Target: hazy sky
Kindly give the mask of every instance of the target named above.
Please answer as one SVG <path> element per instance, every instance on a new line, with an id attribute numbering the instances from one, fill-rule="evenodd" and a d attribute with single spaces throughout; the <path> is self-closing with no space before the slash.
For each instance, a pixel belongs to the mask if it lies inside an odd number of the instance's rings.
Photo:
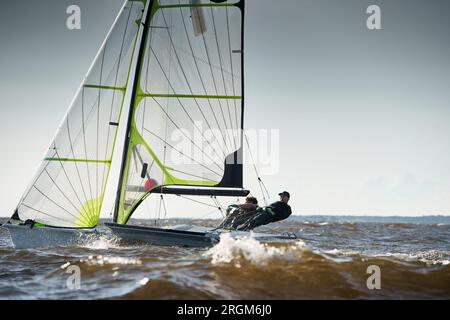
<path id="1" fill-rule="evenodd" d="M 279 190 L 291 191 L 293 211 L 298 214 L 396 214 L 401 215 L 450 214 L 450 22 L 448 15 L 450 4 L 449 0 L 370 0 L 247 0 L 245 65 L 246 105 L 246 128 L 278 129 L 281 137 L 278 173 L 262 176 L 274 200 Z M 24 0 L 3 2 L 0 17 L 0 216 L 10 215 L 33 175 L 76 91 L 123 2 L 119 0 Z M 74 3 L 81 7 L 82 30 L 71 31 L 66 28 L 66 7 Z M 381 7 L 382 30 L 369 31 L 366 26 L 366 9 L 371 3 Z M 212 210 L 187 207 L 178 200 L 169 203 L 172 216 L 202 216 Z M 141 209 L 137 216 L 149 217 L 155 214 L 157 203 L 151 199 Z M 260 194 L 250 166 L 247 171 L 245 185 Z"/>

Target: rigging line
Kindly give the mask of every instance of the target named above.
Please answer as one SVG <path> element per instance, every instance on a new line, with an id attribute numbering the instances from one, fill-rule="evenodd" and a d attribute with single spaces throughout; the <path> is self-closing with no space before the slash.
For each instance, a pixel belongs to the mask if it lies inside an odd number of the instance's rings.
<path id="1" fill-rule="evenodd" d="M 74 209 L 78 211 L 78 209 L 68 197 L 62 190 L 56 182 L 52 177 L 46 168 L 44 168 L 44 170 L 55 186 L 63 196 L 71 205 Z M 87 224 L 88 220 L 87 222 L 85 215 L 84 217 L 84 214 L 80 214 L 80 216 L 83 220 L 83 222 Z"/>
<path id="2" fill-rule="evenodd" d="M 258 177 L 258 181 L 260 190 L 263 198 L 264 203 L 267 207 L 268 204 L 267 199 L 266 199 L 262 185 L 262 181 L 260 177 Z"/>
<path id="3" fill-rule="evenodd" d="M 199 217 L 201 218 L 198 219 L 203 219 L 213 214 L 213 213 L 217 213 L 217 208 L 216 210 L 210 211 L 207 213 Z"/>
<path id="4" fill-rule="evenodd" d="M 101 84 L 103 76 L 104 66 L 103 68 L 105 58 L 106 50 L 108 43 L 109 42 L 105 42 L 103 49 L 102 59 L 101 63 L 100 80 L 100 85 L 98 89 L 98 94 L 97 98 L 92 107 L 89 113 L 87 118 L 89 119 L 95 108 L 94 106 L 97 104 L 97 141 L 96 154 L 98 160 L 99 138 L 99 118 L 101 98 Z M 122 44 L 120 53 L 114 64 L 115 66 L 117 63 L 117 69 L 115 79 L 115 85 L 117 85 L 118 72 L 120 68 L 120 63 L 122 58 L 123 48 L 126 36 L 126 28 L 124 34 L 122 41 Z M 105 151 L 105 158 L 106 160 L 109 145 L 110 127 L 108 127 L 107 141 Z M 96 191 L 98 195 L 98 177 L 99 173 L 98 164 L 97 162 L 96 169 Z M 106 167 L 103 166 L 102 180 L 102 190 L 104 186 L 104 179 Z M 114 90 L 113 96 L 112 107 L 114 104 L 116 92 Z M 107 78 L 113 73 L 115 68 L 113 68 Z M 111 107 L 110 116 L 110 121 L 112 118 L 112 109 Z M 131 9 L 128 14 L 128 21 L 131 14 Z M 92 187 L 90 185 L 91 194 L 92 198 Z M 128 29 L 128 22 L 126 27 Z M 83 95 L 84 93 L 84 87 L 83 89 Z M 84 127 L 84 121 L 83 124 Z"/>
<path id="5" fill-rule="evenodd" d="M 162 14 L 169 38 L 169 39 L 174 50 L 174 53 L 181 70 L 182 73 L 185 79 L 187 85 L 192 95 L 194 95 L 193 91 L 188 79 L 185 71 L 182 65 L 174 44 L 172 37 L 172 36 L 167 25 L 164 13 L 162 10 Z M 214 117 L 218 126 L 219 130 L 223 131 L 219 124 L 216 116 L 211 106 L 210 107 Z M 227 155 L 231 152 L 228 149 L 225 139 L 224 138 L 224 143 Z M 194 98 L 194 100 L 196 104 L 199 109 L 201 108 L 196 98 Z M 172 88 L 175 94 L 176 93 L 174 89 Z M 217 94 L 217 89 L 216 92 Z"/>
<path id="6" fill-rule="evenodd" d="M 204 134 L 189 114 L 184 105 L 178 97 L 176 99 L 187 116 L 190 121 L 200 134 L 204 140 L 208 141 L 209 140 L 205 138 Z M 172 91 L 174 91 L 175 92 L 172 86 L 169 81 L 167 76 L 163 69 L 161 64 L 158 58 L 153 50 L 153 48 L 151 48 L 152 53 L 155 58 L 168 82 L 171 87 Z M 184 130 L 181 130 L 179 126 L 166 114 L 167 117 L 170 118 L 171 122 L 184 134 Z M 155 102 L 159 105 L 163 112 L 165 112 L 161 105 L 159 104 L 155 98 L 156 97 L 152 97 Z M 215 149 L 215 148 L 211 146 L 216 155 L 219 155 Z M 196 105 L 200 108 L 196 99 L 194 97 L 194 101 L 198 104 Z M 225 152 L 224 155 L 225 157 Z"/>
<path id="7" fill-rule="evenodd" d="M 170 171 L 176 172 L 187 175 L 197 178 L 206 180 L 212 182 L 217 182 L 213 180 L 208 178 L 193 174 L 189 173 L 179 170 L 171 168 Z"/>
<path id="8" fill-rule="evenodd" d="M 168 114 L 157 100 L 156 100 L 154 96 L 153 99 L 155 102 L 166 116 L 173 124 L 183 135 L 185 137 L 199 150 L 200 150 L 202 154 L 208 158 L 214 165 L 216 165 L 219 170 L 223 170 L 223 168 L 216 162 L 210 156 L 210 155 L 204 152 L 204 149 L 197 145 L 180 127 Z M 209 144 L 208 146 L 212 148 L 213 150 L 213 147 Z M 181 105 L 182 107 L 183 109 L 183 105 Z M 165 141 L 167 140 L 162 140 Z"/>
<path id="9" fill-rule="evenodd" d="M 74 194 L 79 202 L 81 206 L 82 207 L 83 207 L 83 203 L 79 197 L 78 194 L 75 189 L 70 179 L 69 178 L 67 173 L 65 169 L 62 161 L 61 160 L 57 161 L 59 162 L 66 178 L 70 185 Z M 56 144 L 54 144 L 55 152 L 58 158 L 59 158 L 59 156 L 58 152 L 56 148 Z"/>
<path id="10" fill-rule="evenodd" d="M 166 166 L 167 141 L 168 125 L 168 118 L 166 118 L 165 121 L 164 139 L 163 156 L 163 165 Z M 169 50 L 169 57 L 168 61 L 169 61 L 168 72 L 169 78 L 171 74 L 172 58 L 172 50 L 173 48 L 169 45 L 168 44 Z M 162 189 L 162 191 L 160 201 L 163 202 L 164 207 L 165 211 L 165 217 L 167 213 L 166 211 L 163 195 L 164 189 Z M 166 108 L 167 116 L 169 113 L 169 98 L 166 98 Z M 164 171 L 161 171 L 161 182 L 164 183 L 165 174 Z M 170 92 L 170 86 L 167 86 L 167 94 L 171 93 Z M 173 20 L 171 16 L 171 29 L 173 26 Z M 170 78 L 168 82 L 169 84 L 170 82 Z M 157 218 L 160 219 L 160 216 Z"/>
<path id="11" fill-rule="evenodd" d="M 220 67 L 225 95 L 228 96 L 228 92 L 227 91 L 223 65 L 222 61 L 222 57 L 218 39 L 217 31 L 216 26 L 213 9 L 213 7 L 210 7 L 211 14 L 212 18 L 214 32 L 218 54 Z M 233 125 L 231 117 L 230 107 L 228 99 L 226 101 L 229 119 L 230 123 L 230 127 L 233 128 Z M 234 136 L 233 138 L 234 145 L 234 149 L 237 149 L 237 144 Z M 233 134 L 234 135 L 234 131 Z"/>
<path id="12" fill-rule="evenodd" d="M 33 183 L 29 189 L 27 193 L 27 195 L 22 198 L 19 206 L 22 205 L 26 198 L 30 193 L 33 188 L 37 189 L 37 187 L 35 185 L 37 182 L 41 177 L 45 169 L 46 172 L 47 170 L 47 166 L 49 166 L 50 162 L 47 162 L 47 164 L 45 164 L 44 168 L 38 175 Z M 37 215 L 36 213 L 35 217 L 35 219 Z"/>
<path id="13" fill-rule="evenodd" d="M 192 95 L 194 95 L 193 91 L 179 57 L 170 32 L 165 19 L 164 13 L 162 13 L 167 30 L 170 42 L 172 47 L 179 66 L 183 75 L 189 90 Z M 214 134 L 215 138 L 217 137 L 209 122 L 204 114 L 202 109 L 199 103 L 194 96 L 194 101 L 198 109 L 202 115 L 205 121 L 209 128 Z M 204 134 L 193 121 L 190 115 L 185 111 L 191 121 L 200 133 L 205 140 Z M 176 93 L 167 76 L 166 77 L 173 92 Z M 230 151 L 225 151 L 221 149 L 225 158 Z M 208 100 L 209 104 L 214 117 L 216 117 L 213 110 L 211 105 L 209 99 Z M 216 149 L 212 146 L 213 151 L 218 155 Z M 178 102 L 183 106 L 180 99 L 177 97 Z M 220 130 L 222 130 L 219 125 L 216 119 L 216 122 Z M 154 51 L 152 52 L 157 60 L 158 60 Z M 199 75 L 201 82 L 203 78 Z M 227 149 L 226 143 L 224 145 Z M 160 68 L 162 69 L 161 63 Z M 164 69 L 163 72 L 165 75 Z"/>
<path id="14" fill-rule="evenodd" d="M 82 134 L 85 145 L 85 147 L 84 145 L 86 157 L 87 157 L 86 137 L 85 133 L 84 124 L 85 123 L 84 119 L 84 115 L 81 116 L 83 116 L 82 123 L 82 130 L 76 134 L 75 141 L 77 141 L 80 137 Z M 92 107 L 87 116 L 87 119 L 90 119 L 92 114 L 95 110 L 95 105 L 100 103 L 100 99 L 98 98 L 93 102 Z M 92 198 L 92 190 L 90 178 L 90 171 L 88 168 L 88 163 L 86 163 L 88 173 L 89 185 L 90 193 Z M 82 113 L 84 113 L 84 90 L 85 88 L 83 86 L 82 93 Z M 104 49 L 106 47 L 106 43 L 105 45 Z M 68 121 L 68 116 L 66 120 Z M 98 164 L 97 162 L 97 166 L 98 168 Z M 77 169 L 78 171 L 78 167 L 77 165 Z M 98 171 L 97 169 L 97 173 L 98 175 Z M 86 196 L 85 194 L 85 198 L 87 198 Z"/>
<path id="15" fill-rule="evenodd" d="M 161 198 L 164 211 L 163 221 L 164 220 L 165 220 L 167 216 L 167 210 L 165 202 L 163 195 L 164 194 L 161 194 Z"/>
<path id="16" fill-rule="evenodd" d="M 212 198 L 215 203 L 217 206 L 223 218 L 224 216 L 225 218 L 224 212 L 223 214 L 223 209 L 221 205 L 217 199 L 216 196 L 213 196 Z"/>
<path id="17" fill-rule="evenodd" d="M 135 149 L 134 147 L 133 152 L 134 156 L 137 158 L 142 166 L 144 165 L 144 161 L 143 161 L 142 157 L 136 147 Z M 150 177 L 148 173 L 148 172 L 151 168 L 152 167 L 155 160 L 153 159 L 152 163 L 149 168 L 147 168 L 146 174 L 147 178 L 151 178 Z M 139 172 L 139 169 L 137 165 L 137 161 L 135 159 L 135 164 L 136 172 Z"/>
<path id="18" fill-rule="evenodd" d="M 197 58 L 195 55 L 187 29 L 186 23 L 184 17 L 182 8 L 180 6 L 180 12 L 185 32 L 185 33 L 191 53 L 190 51 L 191 56 L 192 55 L 195 66 L 203 89 L 205 93 L 205 95 L 208 95 L 205 84 L 198 65 Z M 215 132 L 207 120 L 205 115 L 204 114 L 202 109 L 197 105 L 210 130 L 213 132 Z M 210 109 L 214 116 L 214 112 L 210 99 L 207 99 Z M 228 154 L 224 154 L 225 159 L 227 155 Z M 216 122 L 218 125 L 217 120 L 216 118 Z M 219 128 L 220 130 L 220 125 Z"/>
<path id="19" fill-rule="evenodd" d="M 133 148 L 132 151 L 131 155 L 132 159 L 130 159 L 130 163 L 131 162 L 134 164 L 135 168 L 135 172 L 131 171 L 131 173 L 129 170 L 127 182 L 127 185 L 130 180 L 134 180 L 136 176 L 140 177 L 139 173 L 139 169 L 138 167 L 136 158 L 137 158 L 136 148 Z M 133 204 L 133 206 L 136 198 L 138 198 L 140 193 L 139 190 L 135 190 L 137 191 L 132 192 L 134 197 Z M 142 183 L 142 178 L 141 180 L 141 185 Z"/>
<path id="20" fill-rule="evenodd" d="M 248 148 L 252 163 L 253 166 L 256 174 L 259 179 L 260 176 L 258 172 L 258 168 L 257 170 L 256 164 L 254 160 L 254 158 L 251 150 L 250 145 L 247 134 L 244 132 L 245 139 L 247 144 Z"/>
<path id="21" fill-rule="evenodd" d="M 136 159 L 137 157 L 139 161 L 142 166 L 144 165 L 144 162 L 139 152 L 135 147 L 133 150 L 133 155 Z M 153 159 L 151 164 L 147 169 L 145 173 L 146 176 L 149 181 L 151 178 L 149 174 L 149 172 L 153 166 L 155 162 L 155 160 Z M 139 174 L 139 170 L 136 163 L 138 162 L 135 160 L 136 173 Z M 135 194 L 137 195 L 142 192 L 136 191 Z M 142 178 L 141 181 L 141 185 L 142 185 L 144 178 Z M 146 193 L 148 192 L 143 192 Z"/>
<path id="22" fill-rule="evenodd" d="M 139 170 L 138 165 L 136 158 L 137 158 L 136 152 L 136 148 L 133 148 L 132 151 L 131 155 L 132 157 L 131 161 L 134 165 L 135 169 L 135 173 L 131 172 L 131 176 L 130 174 L 129 178 L 132 178 L 133 181 L 136 175 L 137 176 L 139 174 Z M 135 191 L 134 194 L 136 197 L 137 198 L 139 194 L 139 191 Z M 131 179 L 128 179 L 127 184 L 128 182 Z M 131 164 L 130 165 L 131 167 Z M 141 182 L 142 184 L 142 181 Z"/>
<path id="23" fill-rule="evenodd" d="M 149 201 L 144 201 L 146 209 L 146 213 L 148 213 L 148 220 L 151 220 L 151 213 L 152 211 L 150 210 Z"/>
<path id="24" fill-rule="evenodd" d="M 161 218 L 160 220 L 161 215 L 161 211 L 163 203 L 163 195 L 161 194 L 159 198 L 159 203 L 158 210 L 155 216 L 155 225 L 161 226 Z"/>
<path id="25" fill-rule="evenodd" d="M 153 97 L 153 99 L 162 111 L 166 116 L 180 132 L 181 133 L 199 150 L 200 150 L 202 154 L 208 158 L 214 164 L 220 169 L 218 170 L 223 170 L 223 168 L 216 162 L 210 156 L 204 152 L 204 149 L 200 147 L 188 136 L 187 135 L 184 130 L 181 129 L 174 121 L 165 111 L 159 102 Z"/>
<path id="26" fill-rule="evenodd" d="M 205 214 L 199 217 L 201 218 L 198 219 L 203 219 L 208 216 L 209 216 L 214 213 L 217 213 L 217 207 L 216 209 Z"/>
<path id="27" fill-rule="evenodd" d="M 179 197 L 196 203 L 204 205 L 210 207 L 215 208 L 217 211 L 218 207 L 216 205 L 212 205 L 208 203 L 193 199 L 185 196 L 180 195 L 176 195 Z"/>
<path id="28" fill-rule="evenodd" d="M 147 59 L 145 75 L 145 90 L 148 91 L 149 74 L 150 58 L 151 54 L 147 50 Z M 147 99 L 144 99 L 143 111 L 142 118 L 142 127 L 141 132 L 143 132 L 145 124 L 145 116 L 147 103 Z M 147 39 L 145 40 L 149 41 L 149 48 L 153 47 L 152 46 L 153 37 L 152 36 L 152 32 L 150 32 Z M 157 21 L 157 16 L 156 19 Z"/>
<path id="29" fill-rule="evenodd" d="M 123 35 L 122 39 L 121 46 L 117 63 L 117 68 L 114 82 L 114 86 L 117 86 L 118 78 L 120 67 L 122 60 L 122 54 L 124 49 L 124 45 L 128 28 L 130 21 L 131 13 L 133 10 L 134 2 L 132 2 L 129 11 L 126 24 Z M 105 153 L 104 159 L 107 159 L 108 150 L 109 146 L 109 140 L 110 136 L 111 126 L 108 126 Z M 110 122 L 112 122 L 112 113 L 117 92 L 114 89 L 111 106 L 109 118 Z M 102 175 L 102 189 L 104 188 L 104 184 L 106 184 L 105 177 L 105 171 L 106 167 L 104 165 Z M 122 93 L 121 106 L 124 98 L 124 93 Z M 122 110 L 122 105 L 121 108 Z M 116 130 L 117 133 L 117 129 Z"/>
<path id="30" fill-rule="evenodd" d="M 214 196 L 214 197 L 219 205 L 220 205 L 221 208 L 223 208 L 223 205 L 222 204 L 217 197 L 218 196 Z"/>
<path id="31" fill-rule="evenodd" d="M 101 91 L 100 87 L 98 91 L 97 106 L 97 116 L 96 137 L 96 160 L 99 160 L 99 138 L 100 116 L 100 107 L 101 95 Z M 99 77 L 100 79 L 99 85 L 101 86 L 102 84 L 102 80 L 104 64 L 106 49 L 108 46 L 108 42 L 105 42 L 105 46 L 104 46 L 102 58 L 101 62 L 100 73 Z M 95 200 L 98 206 L 97 199 L 99 194 L 98 185 L 99 165 L 97 161 L 96 166 L 96 196 Z M 92 199 L 92 194 L 91 197 Z"/>
<path id="32" fill-rule="evenodd" d="M 221 170 L 222 170 L 221 166 L 211 158 L 208 154 L 204 153 L 203 148 L 201 148 L 189 137 L 186 134 L 174 120 L 169 116 L 161 105 L 156 99 L 157 98 L 152 97 L 161 110 L 166 116 L 181 133 L 198 149 L 206 156 Z"/>
<path id="33" fill-rule="evenodd" d="M 189 51 L 178 45 L 174 45 L 175 47 L 178 51 L 187 55 L 193 55 L 191 56 L 200 62 L 204 63 L 205 65 L 209 64 L 207 60 L 199 56 L 191 53 L 193 52 L 189 50 Z M 232 72 L 228 70 L 223 70 L 226 75 L 227 73 L 230 77 L 232 76 L 236 78 L 239 76 L 230 73 Z M 219 66 L 218 66 L 213 63 L 212 65 L 213 69 L 218 70 L 219 70 Z M 153 35 L 156 37 L 163 38 L 161 35 L 157 34 Z M 161 27 L 161 29 L 165 28 L 166 27 Z"/>
<path id="34" fill-rule="evenodd" d="M 237 95 L 236 94 L 235 84 L 234 77 L 234 72 L 232 54 L 231 40 L 230 31 L 229 20 L 228 7 L 226 7 L 226 11 L 227 31 L 228 38 L 229 54 L 230 60 L 231 74 L 232 86 L 233 96 Z M 234 106 L 236 125 L 236 130 L 237 130 L 241 127 L 237 124 L 239 124 L 237 106 L 235 99 L 233 102 Z M 239 141 L 238 133 L 236 131 L 236 137 Z"/>
<path id="35" fill-rule="evenodd" d="M 151 56 L 150 52 L 147 52 L 147 58 L 145 70 L 145 84 L 144 86 L 146 91 L 148 91 L 149 74 L 150 60 L 150 56 Z M 147 101 L 147 99 L 143 99 L 142 118 L 141 132 L 144 132 L 146 115 Z M 144 162 L 138 151 L 134 149 L 133 152 L 133 156 L 138 159 L 142 166 Z M 152 33 L 149 33 L 147 40 L 149 44 L 148 45 L 151 49 L 153 40 Z M 153 158 L 152 163 L 146 172 L 147 179 L 150 179 L 149 172 L 153 166 L 155 162 L 155 158 L 154 160 Z M 140 173 L 139 172 L 136 165 L 136 174 Z M 139 195 L 139 191 L 135 191 L 135 195 Z M 142 185 L 144 179 L 142 177 L 141 182 Z M 136 159 L 134 162 L 136 163 Z M 147 204 L 147 208 L 148 210 L 148 206 Z M 150 210 L 147 211 L 151 212 Z M 145 57 L 144 60 L 145 62 Z M 134 202 L 133 205 L 134 207 Z M 155 218 L 156 220 L 156 215 Z"/>
<path id="36" fill-rule="evenodd" d="M 270 199 L 270 194 L 265 184 L 261 178 L 259 178 L 259 180 L 265 191 L 268 199 Z"/>
<path id="37" fill-rule="evenodd" d="M 93 101 L 92 107 L 88 113 L 87 116 L 88 120 L 90 118 L 92 114 L 95 110 L 95 106 L 97 102 L 97 100 Z M 80 134 L 82 134 L 81 130 L 75 137 L 75 141 L 76 140 L 78 139 Z M 111 70 L 107 77 L 105 78 L 109 79 L 110 74 L 111 75 L 114 70 Z M 84 87 L 89 89 L 93 88 L 87 85 L 84 86 Z M 118 59 L 115 60 L 114 65 L 118 63 Z M 97 86 L 93 87 L 96 88 L 97 88 Z M 132 39 L 131 37 L 130 39 Z M 100 89 L 102 89 L 101 87 Z"/>
<path id="38" fill-rule="evenodd" d="M 194 159 L 185 154 L 174 147 L 171 144 L 167 143 L 167 145 L 180 154 L 188 158 L 199 165 L 215 174 L 220 177 L 223 175 L 219 174 L 213 170 L 200 163 Z M 143 129 L 160 140 L 163 141 L 162 138 L 157 135 L 151 131 L 145 128 Z"/>
<path id="39" fill-rule="evenodd" d="M 261 192 L 265 205 L 267 205 L 267 201 L 264 192 L 263 187 L 263 183 L 256 166 L 256 162 L 255 161 L 251 150 L 249 141 L 246 133 L 244 130 L 244 134 L 247 145 L 251 159 L 258 181 Z"/>
<path id="40" fill-rule="evenodd" d="M 206 44 L 205 34 L 202 34 L 203 43 L 205 50 L 212 78 L 214 87 L 215 89 L 216 95 L 219 95 L 219 92 L 217 86 L 216 81 L 213 70 L 210 56 L 208 48 Z M 218 100 L 222 118 L 225 124 L 225 127 L 227 127 L 226 121 L 225 118 L 222 107 L 221 101 L 219 100 Z M 224 142 L 226 145 L 225 137 L 224 135 Z M 229 141 L 230 142 L 231 142 L 230 138 Z"/>
<path id="41" fill-rule="evenodd" d="M 133 148 L 132 150 L 132 154 L 134 159 L 133 162 L 135 166 L 135 171 L 138 172 L 139 170 L 136 159 L 136 148 Z"/>
<path id="42" fill-rule="evenodd" d="M 63 207 L 57 203 L 38 188 L 37 189 L 36 185 L 33 185 L 33 188 L 37 190 L 41 195 L 47 199 L 56 206 L 58 207 L 69 214 L 71 216 L 76 219 L 78 219 L 78 217 L 67 210 Z"/>
<path id="43" fill-rule="evenodd" d="M 81 114 L 82 120 L 81 118 L 82 124 L 82 129 L 84 145 L 85 153 L 85 158 L 88 159 L 89 159 L 87 152 L 86 136 L 85 129 L 85 125 L 84 106 L 84 87 L 82 88 L 81 105 Z M 89 163 L 87 162 L 84 164 L 86 165 L 87 175 L 88 177 L 89 187 L 91 199 L 93 198 L 93 196 L 91 184 L 90 172 L 89 167 Z M 70 133 L 69 136 L 70 138 Z M 74 157 L 75 159 L 75 154 Z"/>
<path id="44" fill-rule="evenodd" d="M 81 187 L 86 203 L 88 206 L 89 208 L 89 203 L 87 199 L 85 189 L 84 191 L 83 181 L 81 178 L 81 177 L 77 162 L 74 162 L 75 166 L 77 172 Z M 76 158 L 74 152 L 73 145 L 70 132 L 69 119 L 69 117 L 67 117 L 66 121 L 68 134 L 68 138 L 70 145 L 72 154 L 74 158 Z M 89 209 L 91 209 L 90 207 Z M 90 181 L 89 182 L 90 184 Z"/>
<path id="45" fill-rule="evenodd" d="M 71 221 L 66 220 L 59 217 L 54 216 L 37 209 L 34 208 L 24 203 L 22 203 L 23 206 L 32 210 L 36 212 L 52 218 L 68 223 L 70 223 L 70 225 L 73 225 L 73 222 Z"/>
<path id="46" fill-rule="evenodd" d="M 148 179 L 150 179 L 151 178 L 149 174 L 149 172 L 152 168 L 155 162 L 155 160 L 153 159 L 151 164 L 150 165 L 147 169 L 145 173 Z M 142 167 L 144 164 L 144 162 L 140 154 L 137 150 L 133 150 L 136 152 L 137 159 L 138 158 L 140 163 L 141 163 Z M 139 172 L 139 171 L 136 166 L 136 168 L 137 170 L 135 171 Z"/>
<path id="47" fill-rule="evenodd" d="M 160 195 L 160 198 L 159 205 L 157 213 L 155 217 L 155 226 L 156 226 L 158 221 L 160 220 L 160 216 L 162 204 L 162 195 Z"/>
<path id="48" fill-rule="evenodd" d="M 154 224 L 156 225 L 157 212 L 158 212 L 160 204 L 158 201 L 155 201 L 155 209 L 154 211 L 150 211 L 149 209 L 149 220 L 154 219 Z M 146 200 L 145 202 L 147 203 Z M 153 216 L 154 214 L 154 218 Z"/>

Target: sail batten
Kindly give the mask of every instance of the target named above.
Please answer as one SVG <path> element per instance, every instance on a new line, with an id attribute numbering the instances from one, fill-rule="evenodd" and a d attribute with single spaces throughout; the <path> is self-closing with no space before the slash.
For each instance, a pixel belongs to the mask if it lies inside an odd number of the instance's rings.
<path id="1" fill-rule="evenodd" d="M 120 87 L 108 86 L 100 85 L 86 84 L 82 86 L 85 88 L 103 89 L 116 90 L 121 91 L 125 91 L 126 89 L 126 87 Z"/>
<path id="2" fill-rule="evenodd" d="M 193 94 L 166 94 L 160 93 L 162 94 L 154 93 L 146 93 L 142 94 L 139 94 L 140 97 L 145 97 L 166 98 L 186 98 L 205 99 L 209 99 L 230 100 L 239 100 L 243 98 L 240 96 L 219 95 L 215 95 Z"/>
<path id="3" fill-rule="evenodd" d="M 50 157 L 43 159 L 46 161 L 52 161 L 71 162 L 75 162 L 94 163 L 98 163 L 111 164 L 111 160 L 103 160 L 87 159 L 83 159 L 65 158 L 51 158 Z"/>

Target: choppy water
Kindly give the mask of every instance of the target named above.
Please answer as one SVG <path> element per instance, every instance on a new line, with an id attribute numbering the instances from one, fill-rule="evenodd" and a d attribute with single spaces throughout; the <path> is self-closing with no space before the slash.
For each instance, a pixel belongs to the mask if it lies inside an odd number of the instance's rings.
<path id="1" fill-rule="evenodd" d="M 292 218 L 284 222 L 261 228 L 257 231 L 280 232 L 295 232 L 301 239 L 285 243 L 264 244 L 251 239 L 236 240 L 226 237 L 217 245 L 209 249 L 194 249 L 148 246 L 124 246 L 111 236 L 104 236 L 90 243 L 73 247 L 60 247 L 48 249 L 18 250 L 12 248 L 7 232 L 2 228 L 0 232 L 0 299 L 100 299 L 104 298 L 123 299 L 262 299 L 270 298 L 279 299 L 402 299 L 407 298 L 450 299 L 450 217 L 404 218 L 307 216 Z M 381 269 L 381 290 L 368 290 L 366 280 L 370 275 L 366 273 L 368 265 L 378 265 Z M 68 289 L 67 281 L 70 274 L 66 272 L 75 264 L 81 271 L 80 290 Z M 210 220 L 191 221 L 191 223 L 212 226 L 219 222 Z M 187 223 L 179 220 L 168 220 L 167 224 Z"/>

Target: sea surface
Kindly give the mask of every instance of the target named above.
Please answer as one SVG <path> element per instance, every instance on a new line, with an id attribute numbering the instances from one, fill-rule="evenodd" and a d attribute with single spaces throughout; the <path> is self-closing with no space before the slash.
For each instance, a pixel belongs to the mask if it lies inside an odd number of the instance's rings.
<path id="1" fill-rule="evenodd" d="M 294 216 L 285 221 L 260 228 L 255 231 L 275 233 L 292 232 L 299 238 L 288 242 L 262 243 L 249 237 L 237 240 L 224 236 L 219 244 L 209 249 L 194 249 L 145 245 L 125 245 L 108 233 L 89 242 L 75 246 L 40 249 L 15 250 L 5 229 L 0 228 L 0 299 L 450 299 L 450 217 L 362 217 L 340 216 Z M 160 222 L 165 225 L 190 224 L 213 226 L 218 225 L 218 220 L 193 220 L 171 219 Z M 367 279 L 377 274 L 368 273 L 368 266 L 370 271 L 379 268 L 379 283 L 375 278 Z M 79 283 L 73 277 L 75 270 L 80 270 Z M 147 221 L 134 220 L 132 224 L 153 224 Z M 368 289 L 368 281 L 370 285 L 379 284 L 381 289 Z"/>

